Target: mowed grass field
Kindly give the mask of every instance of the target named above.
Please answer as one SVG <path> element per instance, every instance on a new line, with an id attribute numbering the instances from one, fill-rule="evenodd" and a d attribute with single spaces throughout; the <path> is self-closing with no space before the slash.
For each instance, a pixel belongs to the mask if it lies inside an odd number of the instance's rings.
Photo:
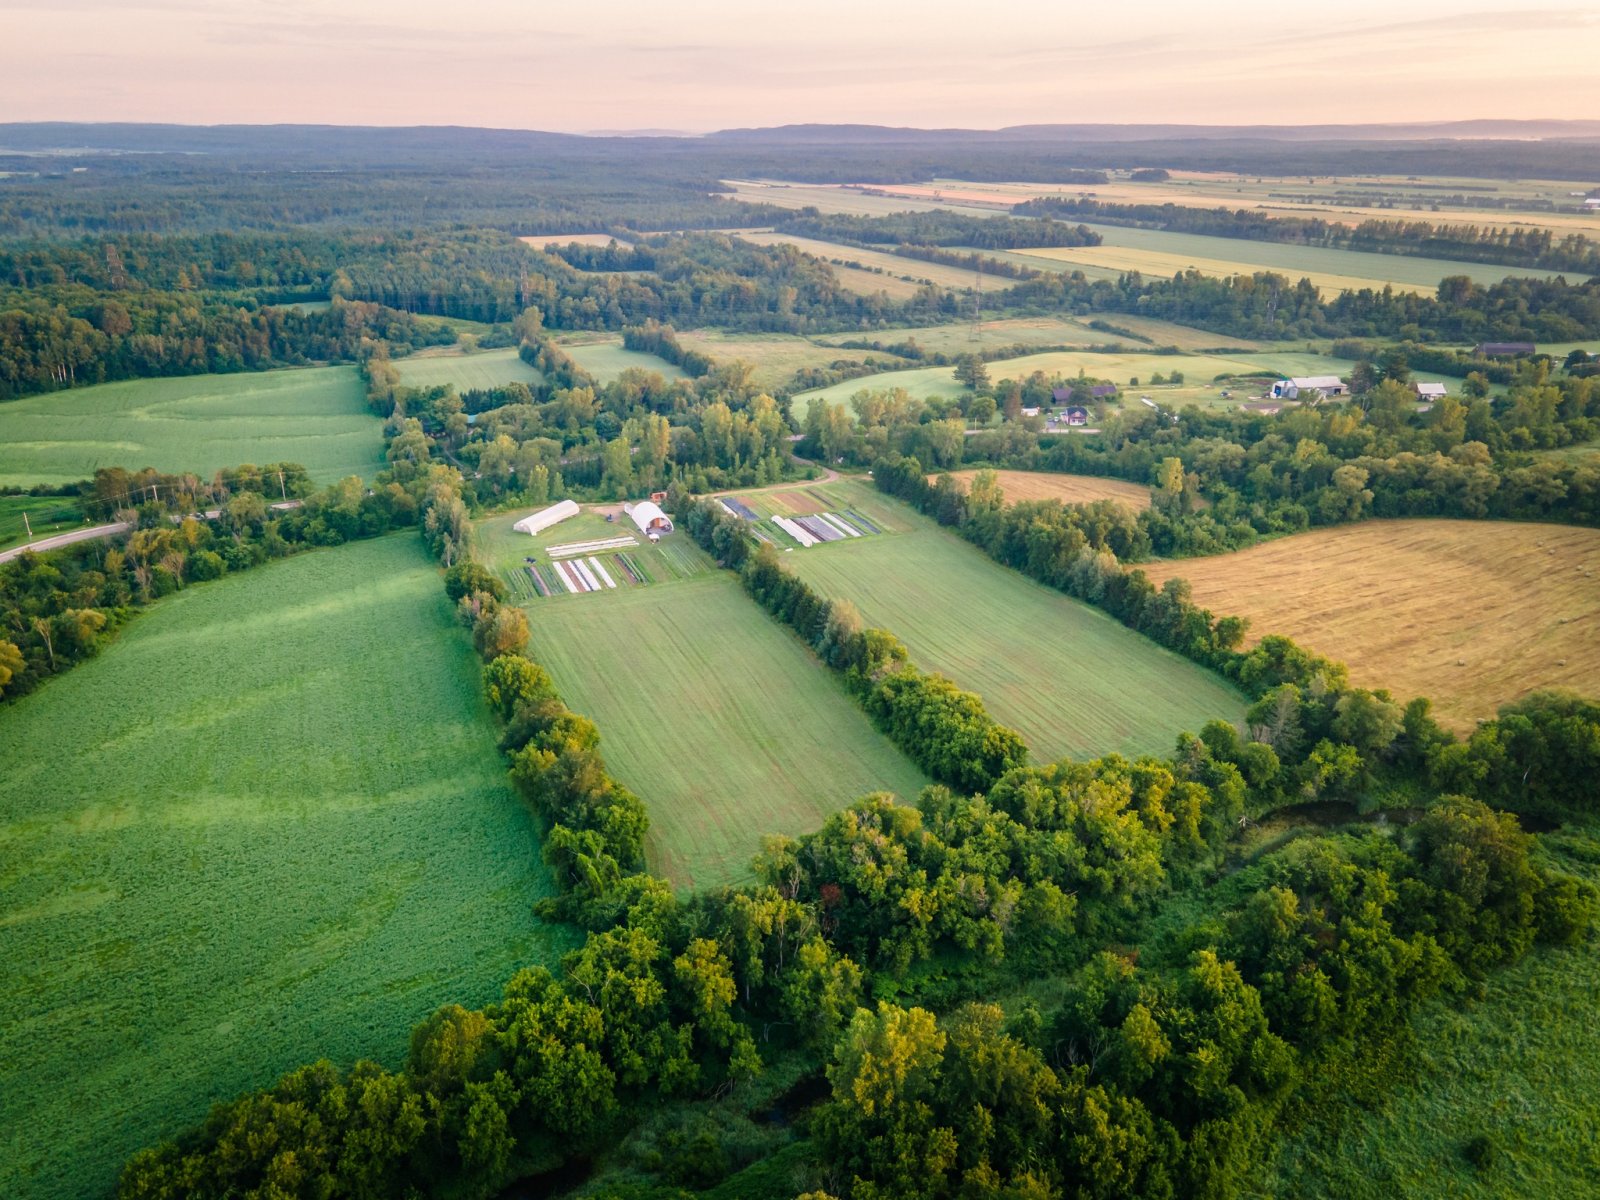
<path id="1" fill-rule="evenodd" d="M 888 276 L 930 281 L 940 286 L 959 290 L 974 287 L 977 276 L 972 269 L 925 261 L 895 254 L 887 250 L 873 250 L 816 239 L 774 232 L 743 232 L 738 236 L 759 245 L 791 244 L 808 254 L 831 261 L 835 259 L 881 270 Z M 990 273 L 983 273 L 984 288 L 1001 289 L 1013 285 L 1016 281 L 1006 276 Z"/>
<path id="2" fill-rule="evenodd" d="M 516 348 L 502 348 L 465 354 L 453 350 L 440 353 L 427 352 L 392 361 L 404 386 L 418 388 L 452 385 L 460 392 L 477 389 L 486 390 L 513 382 L 523 382 L 531 388 L 543 384 L 542 372 L 522 361 Z"/>
<path id="3" fill-rule="evenodd" d="M 382 465 L 381 423 L 366 408 L 364 387 L 354 367 L 341 366 L 119 382 L 28 397 L 0 405 L 0 486 L 71 482 L 91 476 L 96 468 L 117 466 L 209 475 L 222 467 L 283 461 L 301 462 L 317 483 L 329 483 L 350 475 L 372 476 Z"/>
<path id="4" fill-rule="evenodd" d="M 1600 1025 L 1594 1018 L 1595 979 L 1600 978 L 1600 939 L 1592 936 L 1572 950 L 1541 947 L 1513 967 L 1488 973 L 1481 996 L 1467 1001 L 1445 1000 L 1431 1004 L 1415 1023 L 1408 1077 L 1375 1098 L 1337 1096 L 1319 1106 L 1309 1126 L 1293 1133 L 1243 1194 L 1267 1200 L 1499 1200 L 1506 1197 L 1588 1197 L 1600 1190 Z M 1557 869 L 1600 884 L 1600 841 L 1590 829 L 1539 835 L 1539 842 Z M 1473 1167 L 1462 1153 L 1469 1140 L 1488 1135 L 1496 1147 L 1496 1161 L 1484 1170 Z"/>
<path id="5" fill-rule="evenodd" d="M 534 657 L 549 669 L 567 705 L 594 720 L 602 734 L 602 752 L 612 773 L 643 798 L 650 815 L 649 865 L 681 887 L 704 887 L 743 881 L 764 834 L 796 835 L 816 829 L 827 815 L 866 793 L 885 789 L 911 801 L 929 781 L 872 725 L 835 678 L 795 637 L 747 597 L 732 574 L 718 571 L 685 580 L 528 605 Z"/>
<path id="6" fill-rule="evenodd" d="M 1100 500 L 1113 500 L 1139 511 L 1151 507 L 1151 489 L 1122 480 L 1105 477 L 1006 470 L 994 471 L 1007 504 L 1024 501 L 1057 500 L 1067 504 L 1091 503 Z M 951 472 L 965 490 L 980 470 L 974 469 Z"/>
<path id="7" fill-rule="evenodd" d="M 1156 645 L 1097 611 L 996 564 L 977 549 L 913 511 L 857 484 L 840 482 L 817 490 L 838 497 L 838 508 L 890 506 L 903 532 L 827 544 L 784 555 L 784 562 L 827 597 L 854 601 L 868 625 L 881 625 L 905 640 L 918 667 L 943 673 L 983 697 L 994 718 L 1021 731 L 1037 761 L 1115 753 L 1168 753 L 1180 731 L 1197 731 L 1209 719 L 1241 720 L 1244 700 L 1219 677 Z"/>
<path id="8" fill-rule="evenodd" d="M 1600 693 L 1600 531 L 1552 525 L 1450 520 L 1371 521 L 1287 537 L 1228 555 L 1155 564 L 1143 568 L 1157 583 L 1175 575 L 1191 581 L 1195 601 L 1217 613 L 1249 617 L 1251 640 L 1271 632 L 1283 634 L 1324 655 L 1345 662 L 1358 685 L 1387 688 L 1402 702 L 1420 694 L 1434 700 L 1436 718 L 1461 733 L 1505 704 L 1540 688 L 1565 687 L 1591 695 Z"/>
<path id="9" fill-rule="evenodd" d="M 576 335 L 573 341 L 557 340 L 562 349 L 601 384 L 613 383 L 627 369 L 641 369 L 659 374 L 669 381 L 687 378 L 681 368 L 652 354 L 625 349 L 620 337 L 606 337 L 596 338 L 591 335 Z"/>
<path id="10" fill-rule="evenodd" d="M 485 1004 L 520 966 L 553 962 L 569 941 L 530 912 L 547 887 L 534 820 L 509 785 L 482 702 L 478 661 L 454 622 L 437 573 L 412 533 L 303 555 L 176 594 L 137 618 L 104 653 L 0 712 L 0 1046 L 0 1193 L 12 1200 L 107 1196 L 128 1153 L 198 1123 L 212 1103 L 273 1082 L 282 1072 L 325 1055 L 345 1065 L 364 1055 L 398 1065 L 412 1024 L 443 1003 Z"/>

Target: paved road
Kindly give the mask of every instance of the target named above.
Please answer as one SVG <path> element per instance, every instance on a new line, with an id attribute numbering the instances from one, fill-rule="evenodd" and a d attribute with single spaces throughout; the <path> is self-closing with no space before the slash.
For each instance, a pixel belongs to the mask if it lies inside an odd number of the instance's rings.
<path id="1" fill-rule="evenodd" d="M 128 522 L 116 522 L 97 526 L 83 528 L 45 538 L 0 552 L 0 564 L 13 560 L 25 552 L 41 553 L 71 545 L 78 542 L 98 538 L 108 538 L 132 531 L 133 525 Z M 274 503 L 269 506 L 273 510 L 283 511 L 300 507 L 302 502 L 298 500 Z M 211 509 L 199 515 L 208 520 L 217 520 L 221 514 L 221 509 Z"/>

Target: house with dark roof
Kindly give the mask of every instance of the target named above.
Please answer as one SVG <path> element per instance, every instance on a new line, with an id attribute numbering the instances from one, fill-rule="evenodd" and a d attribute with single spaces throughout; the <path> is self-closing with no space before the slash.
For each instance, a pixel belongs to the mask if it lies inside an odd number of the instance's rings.
<path id="1" fill-rule="evenodd" d="M 1481 357 L 1510 357 L 1531 355 L 1536 352 L 1536 344 L 1531 342 L 1485 342 L 1475 346 L 1473 353 Z"/>
<path id="2" fill-rule="evenodd" d="M 1070 426 L 1086 426 L 1088 422 L 1088 410 L 1081 406 L 1070 406 L 1065 409 L 1064 416 L 1066 424 Z"/>

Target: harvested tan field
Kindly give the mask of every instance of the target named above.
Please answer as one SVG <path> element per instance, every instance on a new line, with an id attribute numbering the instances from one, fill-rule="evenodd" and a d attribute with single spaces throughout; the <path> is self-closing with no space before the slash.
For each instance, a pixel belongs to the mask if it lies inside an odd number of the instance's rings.
<path id="1" fill-rule="evenodd" d="M 1106 499 L 1122 502 L 1140 511 L 1151 506 L 1150 488 L 1118 479 L 1079 475 L 1002 470 L 995 472 L 1007 503 L 1055 499 L 1070 504 L 1086 503 Z M 979 470 L 964 470 L 952 473 L 965 488 Z"/>
<path id="2" fill-rule="evenodd" d="M 573 243 L 590 246 L 603 247 L 615 241 L 622 247 L 630 247 L 632 243 L 607 234 L 597 233 L 577 233 L 573 234 L 521 236 L 517 239 L 525 244 L 541 250 L 553 245 L 564 246 Z"/>
<path id="3" fill-rule="evenodd" d="M 1387 689 L 1399 700 L 1428 695 L 1442 724 L 1462 733 L 1506 703 L 1538 689 L 1563 686 L 1591 696 L 1600 694 L 1600 531 L 1555 525 L 1443 520 L 1393 520 L 1315 531 L 1214 558 L 1163 562 L 1144 568 L 1157 583 L 1176 575 L 1190 580 L 1195 600 L 1218 614 L 1238 614 L 1251 619 L 1250 639 L 1277 632 L 1348 665 L 1354 683 Z"/>

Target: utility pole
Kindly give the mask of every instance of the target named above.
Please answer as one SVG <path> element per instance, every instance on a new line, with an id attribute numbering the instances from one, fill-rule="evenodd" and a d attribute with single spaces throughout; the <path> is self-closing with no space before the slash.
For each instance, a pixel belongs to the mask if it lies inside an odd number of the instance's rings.
<path id="1" fill-rule="evenodd" d="M 24 511 L 22 514 L 25 526 L 25 541 L 31 543 L 33 539 L 31 531 L 31 526 L 28 519 L 27 513 Z"/>
<path id="2" fill-rule="evenodd" d="M 286 502 L 286 489 L 284 481 L 284 476 L 281 467 L 278 471 L 278 476 L 280 483 L 280 492 L 283 500 Z"/>

